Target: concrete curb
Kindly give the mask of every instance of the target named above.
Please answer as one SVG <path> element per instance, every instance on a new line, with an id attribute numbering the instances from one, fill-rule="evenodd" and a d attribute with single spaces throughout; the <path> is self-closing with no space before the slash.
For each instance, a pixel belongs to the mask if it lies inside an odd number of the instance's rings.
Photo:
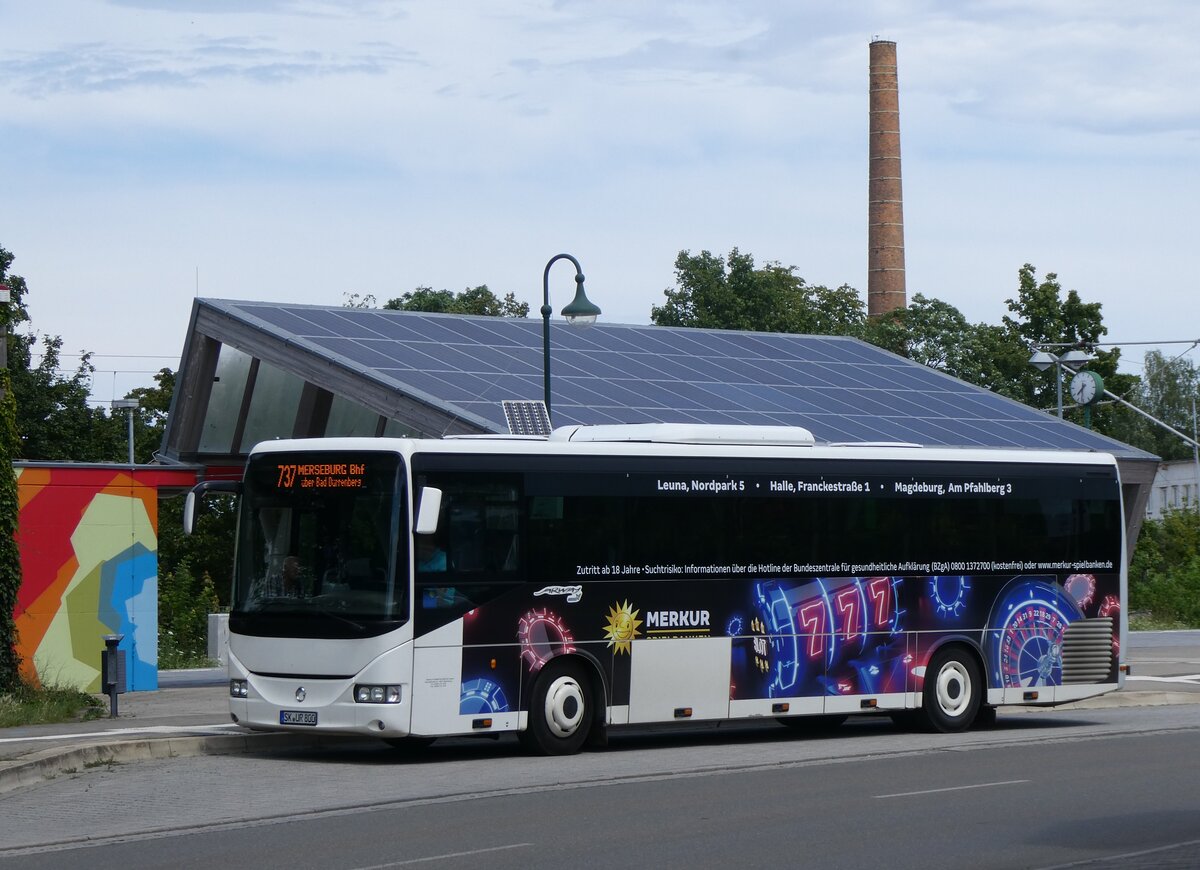
<path id="1" fill-rule="evenodd" d="M 1110 694 L 1084 700 L 1066 703 L 1053 708 L 1066 711 L 1076 710 L 1199 704 L 1200 700 L 1200 693 L 1157 691 L 1118 691 Z M 1024 707 L 1000 708 L 1005 712 L 1037 712 L 1047 708 L 1033 706 Z"/>
<path id="2" fill-rule="evenodd" d="M 51 747 L 0 762 L 0 795 L 22 788 L 89 769 L 115 764 L 200 756 L 282 751 L 290 749 L 360 745 L 366 737 L 285 733 L 243 733 L 239 734 L 213 735 L 131 737 L 108 741 L 101 739 L 75 745 Z M 1078 710 L 1200 704 L 1200 693 L 1174 692 L 1117 692 L 1105 696 L 1057 706 L 1038 706 L 1001 708 L 1003 715 Z"/>
<path id="3" fill-rule="evenodd" d="M 253 752 L 269 752 L 300 748 L 329 747 L 361 742 L 362 738 L 330 735 L 313 735 L 282 733 L 249 733 L 227 735 L 126 738 L 112 741 L 97 740 L 76 745 L 52 747 L 0 762 L 0 795 L 28 786 L 39 784 L 63 775 L 70 775 L 97 767 L 141 761 L 193 757 L 205 755 L 229 755 Z"/>

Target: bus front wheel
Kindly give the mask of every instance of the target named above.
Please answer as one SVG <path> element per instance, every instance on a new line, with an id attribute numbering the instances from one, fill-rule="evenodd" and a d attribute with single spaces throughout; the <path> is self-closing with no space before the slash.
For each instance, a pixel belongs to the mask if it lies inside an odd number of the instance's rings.
<path id="1" fill-rule="evenodd" d="M 925 722 L 932 730 L 947 733 L 964 731 L 973 723 L 982 701 L 983 685 L 979 667 L 970 652 L 961 647 L 948 647 L 936 652 L 926 669 L 924 681 L 922 711 Z"/>
<path id="2" fill-rule="evenodd" d="M 589 682 L 581 666 L 571 661 L 552 660 L 544 666 L 535 683 L 528 715 L 528 727 L 520 735 L 522 743 L 531 751 L 545 755 L 564 755 L 577 753 L 586 741 L 591 728 L 593 716 Z"/>

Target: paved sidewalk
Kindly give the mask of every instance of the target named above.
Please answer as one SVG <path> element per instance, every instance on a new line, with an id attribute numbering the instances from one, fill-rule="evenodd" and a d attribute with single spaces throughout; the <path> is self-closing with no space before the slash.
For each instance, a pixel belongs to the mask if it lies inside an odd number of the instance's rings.
<path id="1" fill-rule="evenodd" d="M 61 773 L 113 763 L 212 754 L 228 754 L 343 742 L 345 738 L 332 738 L 326 735 L 252 733 L 231 723 L 228 708 L 228 692 L 223 673 L 215 671 L 221 682 L 214 686 L 212 677 L 189 675 L 173 679 L 170 671 L 159 675 L 162 688 L 152 692 L 132 692 L 118 696 L 118 718 L 108 718 L 109 698 L 102 696 L 106 717 L 87 721 L 0 729 L 0 793 L 44 781 Z"/>

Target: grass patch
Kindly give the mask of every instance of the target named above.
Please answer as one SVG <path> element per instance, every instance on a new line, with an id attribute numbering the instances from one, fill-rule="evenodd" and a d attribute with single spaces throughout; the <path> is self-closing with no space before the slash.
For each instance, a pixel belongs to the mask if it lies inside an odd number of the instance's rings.
<path id="1" fill-rule="evenodd" d="M 71 688 L 53 687 L 34 688 L 23 684 L 16 691 L 0 693 L 0 727 L 11 727 L 40 724 L 46 724 L 94 719 L 104 715 L 104 706 L 100 699 L 88 693 Z"/>
<path id="2" fill-rule="evenodd" d="M 220 662 L 209 658 L 204 654 L 184 651 L 172 648 L 159 648 L 158 670 L 182 670 L 216 668 L 220 666 Z"/>
<path id="3" fill-rule="evenodd" d="M 1130 631 L 1155 631 L 1184 630 L 1198 627 L 1174 618 L 1158 616 L 1152 612 L 1146 611 L 1134 611 L 1130 613 L 1128 622 Z"/>

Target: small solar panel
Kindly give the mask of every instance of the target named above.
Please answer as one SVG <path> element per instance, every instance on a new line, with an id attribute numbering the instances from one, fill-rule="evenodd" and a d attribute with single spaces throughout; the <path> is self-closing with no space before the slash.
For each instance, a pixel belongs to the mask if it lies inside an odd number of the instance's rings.
<path id="1" fill-rule="evenodd" d="M 550 419 L 544 401 L 520 400 L 503 400 L 502 405 L 510 434 L 527 435 L 549 436 L 551 429 Z"/>

